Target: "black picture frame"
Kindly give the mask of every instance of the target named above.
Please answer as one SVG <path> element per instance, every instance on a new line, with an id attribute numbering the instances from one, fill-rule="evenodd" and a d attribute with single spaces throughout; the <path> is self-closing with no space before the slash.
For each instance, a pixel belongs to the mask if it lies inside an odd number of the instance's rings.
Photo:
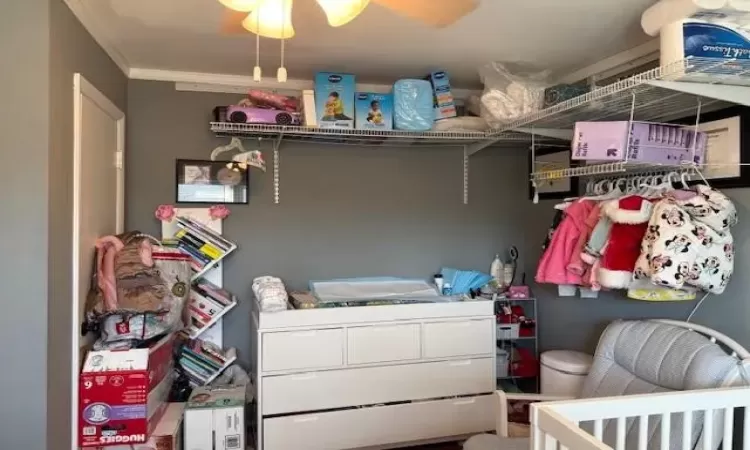
<path id="1" fill-rule="evenodd" d="M 572 159 L 572 153 L 570 148 L 558 146 L 554 147 L 541 146 L 535 149 L 534 157 L 530 151 L 527 161 L 527 171 L 530 180 L 533 166 L 532 161 L 532 157 L 536 158 L 541 157 L 558 154 L 566 154 L 560 157 L 567 163 L 567 167 L 574 167 L 575 165 Z M 565 178 L 569 183 L 568 189 L 554 192 L 538 192 L 539 200 L 550 199 L 561 199 L 569 197 L 574 197 L 578 196 L 579 186 L 577 179 L 573 178 Z M 533 199 L 535 194 L 531 181 L 529 181 L 528 186 L 529 199 Z"/>
<path id="2" fill-rule="evenodd" d="M 711 122 L 735 117 L 739 117 L 740 163 L 745 164 L 750 163 L 750 108 L 743 106 L 735 106 L 702 114 L 700 114 L 700 123 Z M 711 178 L 707 180 L 712 187 L 719 189 L 726 189 L 750 187 L 750 166 L 740 165 L 740 176 L 736 177 L 720 178 Z M 692 125 L 696 123 L 697 116 L 694 116 L 674 121 L 676 123 L 687 125 Z"/>
<path id="3" fill-rule="evenodd" d="M 177 159 L 175 167 L 175 189 L 176 203 L 181 204 L 248 204 L 250 191 L 249 186 L 249 172 L 247 168 L 240 167 L 238 163 L 230 161 L 219 161 L 184 159 Z"/>

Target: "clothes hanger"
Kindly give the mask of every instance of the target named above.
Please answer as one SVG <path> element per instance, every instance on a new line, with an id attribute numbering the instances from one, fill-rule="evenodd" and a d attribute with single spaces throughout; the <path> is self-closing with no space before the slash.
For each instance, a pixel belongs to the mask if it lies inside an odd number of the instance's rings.
<path id="1" fill-rule="evenodd" d="M 216 147 L 211 153 L 210 159 L 213 161 L 217 161 L 220 154 L 235 150 L 243 153 L 247 152 L 243 145 L 241 140 L 237 137 L 233 137 L 228 145 Z"/>
<path id="2" fill-rule="evenodd" d="M 258 150 L 249 151 L 245 149 L 241 140 L 237 137 L 233 137 L 228 145 L 215 148 L 211 153 L 210 157 L 212 161 L 218 160 L 220 155 L 227 152 L 236 151 L 240 152 L 229 159 L 235 163 L 228 163 L 227 168 L 237 171 L 241 170 L 245 170 L 250 166 L 258 168 L 265 172 L 266 166 L 262 153 Z M 260 145 L 260 137 L 258 141 Z"/>

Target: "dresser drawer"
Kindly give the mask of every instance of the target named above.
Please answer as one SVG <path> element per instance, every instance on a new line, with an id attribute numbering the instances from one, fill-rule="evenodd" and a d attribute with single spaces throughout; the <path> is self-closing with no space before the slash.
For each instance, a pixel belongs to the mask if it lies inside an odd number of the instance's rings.
<path id="1" fill-rule="evenodd" d="M 426 358 L 483 355 L 493 355 L 496 343 L 492 340 L 495 323 L 493 319 L 478 319 L 474 320 L 428 323 L 423 325 L 423 336 L 422 355 Z"/>
<path id="2" fill-rule="evenodd" d="M 273 332 L 263 334 L 262 351 L 262 364 L 264 372 L 301 369 L 311 369 L 327 367 L 337 367 L 343 365 L 344 346 L 343 329 L 325 329 L 323 330 L 310 330 L 290 332 Z"/>
<path id="3" fill-rule="evenodd" d="M 358 364 L 415 360 L 420 358 L 420 324 L 403 324 L 399 325 L 367 326 L 348 328 L 347 333 L 347 364 Z"/>
<path id="4" fill-rule="evenodd" d="M 494 429 L 496 397 L 491 395 L 477 397 L 345 410 L 332 412 L 267 419 L 263 420 L 264 434 L 264 449 L 269 450 L 339 450 L 401 443 L 484 432 Z"/>
<path id="5" fill-rule="evenodd" d="M 494 391 L 495 383 L 493 376 L 494 358 L 410 364 L 394 366 L 359 368 L 314 372 L 304 374 L 268 376 L 262 378 L 262 408 L 265 415 L 301 412 L 401 401 L 486 393 Z"/>

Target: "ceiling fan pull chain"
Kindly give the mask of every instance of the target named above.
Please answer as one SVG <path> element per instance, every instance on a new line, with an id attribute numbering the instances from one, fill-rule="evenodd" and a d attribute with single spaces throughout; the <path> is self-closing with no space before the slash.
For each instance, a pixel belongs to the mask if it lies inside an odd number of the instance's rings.
<path id="1" fill-rule="evenodd" d="M 253 80 L 256 82 L 260 82 L 262 78 L 262 71 L 260 65 L 260 59 L 259 55 L 260 49 L 260 33 L 256 33 L 256 63 L 253 72 Z M 259 29 L 259 13 L 256 17 L 256 24 Z"/>
<path id="2" fill-rule="evenodd" d="M 282 37 L 281 40 L 281 61 L 280 66 L 277 71 L 277 81 L 280 83 L 285 83 L 287 80 L 287 71 L 285 67 L 285 39 Z M 286 21 L 282 21 L 282 36 L 284 36 L 285 32 Z M 292 0 L 282 0 L 281 4 L 283 9 L 286 7 L 285 3 Z"/>

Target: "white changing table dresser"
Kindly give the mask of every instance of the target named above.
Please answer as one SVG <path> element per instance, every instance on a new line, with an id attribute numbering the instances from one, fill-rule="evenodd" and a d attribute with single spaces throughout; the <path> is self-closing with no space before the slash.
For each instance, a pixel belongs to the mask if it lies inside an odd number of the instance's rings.
<path id="1" fill-rule="evenodd" d="M 257 334 L 257 359 L 255 371 L 258 407 L 257 450 L 324 450 L 398 447 L 405 443 L 434 441 L 452 437 L 458 438 L 494 429 L 495 407 L 491 393 L 495 390 L 495 320 L 492 301 L 461 302 L 294 310 L 272 313 L 259 313 L 256 305 L 252 317 Z"/>

